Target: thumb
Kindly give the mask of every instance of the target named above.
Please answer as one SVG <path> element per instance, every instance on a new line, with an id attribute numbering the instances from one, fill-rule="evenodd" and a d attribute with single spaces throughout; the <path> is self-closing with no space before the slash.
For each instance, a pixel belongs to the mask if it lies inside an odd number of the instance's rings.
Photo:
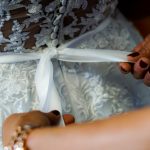
<path id="1" fill-rule="evenodd" d="M 74 123 L 75 121 L 75 119 L 73 115 L 69 114 L 65 114 L 64 116 L 63 114 L 63 120 L 64 118 L 65 125 L 69 125 Z"/>
<path id="2" fill-rule="evenodd" d="M 45 114 L 48 118 L 51 126 L 55 126 L 59 124 L 61 117 L 60 112 L 56 110 L 52 111 L 48 113 L 45 113 Z"/>
<path id="3" fill-rule="evenodd" d="M 61 117 L 60 112 L 56 110 L 53 111 L 48 113 L 46 113 L 46 114 L 50 121 L 50 125 L 55 126 L 59 124 Z M 63 117 L 65 124 L 65 125 L 69 125 L 75 122 L 75 119 L 73 115 L 69 114 L 64 114 Z"/>

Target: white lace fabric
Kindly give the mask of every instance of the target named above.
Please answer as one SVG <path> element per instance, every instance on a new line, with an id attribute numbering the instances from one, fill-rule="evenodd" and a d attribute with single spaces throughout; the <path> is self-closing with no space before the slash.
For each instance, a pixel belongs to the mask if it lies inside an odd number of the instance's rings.
<path id="1" fill-rule="evenodd" d="M 135 82 L 130 76 L 126 78 L 119 73 L 116 64 L 104 63 L 67 63 L 53 59 L 54 71 L 54 77 L 56 86 L 61 98 L 63 113 L 70 113 L 74 115 L 77 122 L 82 122 L 90 120 L 101 119 L 116 114 L 128 111 L 143 105 L 148 105 L 149 102 L 146 97 L 141 103 L 140 99 L 143 95 L 142 88 L 145 91 L 148 97 L 150 96 L 147 88 L 140 84 Z M 0 125 L 2 129 L 2 123 L 7 116 L 13 113 L 34 110 L 39 108 L 39 101 L 36 93 L 34 80 L 35 72 L 37 65 L 37 61 L 29 61 L 29 62 L 10 64 L 0 64 Z M 126 21 L 118 15 L 120 17 L 113 18 L 110 24 L 106 28 L 94 35 L 76 44 L 76 47 L 86 49 L 86 48 L 105 49 L 131 50 L 141 39 L 134 28 Z M 86 13 L 87 17 L 81 17 L 79 25 L 83 25 L 83 28 L 78 28 L 78 18 L 76 15 L 75 11 L 70 11 L 74 8 L 82 8 L 83 10 L 88 7 L 89 1 L 85 0 L 70 1 L 71 2 L 75 2 L 74 5 L 68 4 L 66 16 L 71 16 L 74 20 L 67 26 L 60 25 L 61 34 L 60 35 L 59 42 L 63 44 L 65 36 L 75 37 L 75 33 L 81 30 L 79 35 L 93 28 L 106 17 L 103 13 L 108 11 L 109 15 L 114 9 L 116 5 L 116 2 L 111 0 L 98 0 L 96 7 L 92 9 L 92 13 Z M 48 36 L 51 34 L 50 30 L 52 26 L 48 22 L 44 22 L 44 26 L 41 25 L 41 30 L 39 34 L 36 34 L 36 48 L 31 50 L 39 49 L 40 46 L 47 43 L 47 40 L 53 40 Z M 40 0 L 36 1 L 32 0 L 27 9 L 32 13 L 26 22 L 31 24 L 31 20 L 41 16 L 40 5 Z M 24 48 L 23 41 L 21 43 L 17 41 L 15 45 L 9 42 L 8 44 L 13 52 L 23 52 L 28 50 Z M 14 9 L 12 6 L 19 7 L 19 8 L 23 6 L 19 4 L 23 1 L 21 0 L 14 1 L 12 0 L 10 4 L 12 4 L 9 10 Z M 51 2 L 45 9 L 45 11 L 54 11 L 55 3 Z M 138 96 L 133 89 L 131 91 L 132 84 L 135 86 L 140 85 L 138 90 L 142 90 Z M 9 0 L 5 0 L 0 3 L 7 10 L 8 4 Z M 18 27 L 21 36 L 26 36 L 26 34 L 22 34 L 22 25 L 15 23 Z M 34 6 L 38 6 L 39 10 L 34 14 L 31 8 Z M 2 35 L 1 43 L 11 39 L 14 42 L 12 38 L 6 40 Z M 18 34 L 14 38 L 18 38 L 19 33 L 16 32 L 16 27 L 14 32 Z M 92 22 L 98 19 L 98 22 L 94 23 Z M 1 12 L 0 16 L 3 16 L 3 12 Z M 7 19 L 3 21 L 9 20 L 9 14 Z M 93 20 L 93 16 L 98 17 Z M 20 43 L 20 47 L 16 45 Z M 7 11 L 8 14 L 11 11 Z M 46 38 L 40 38 L 44 36 Z"/>
<path id="2" fill-rule="evenodd" d="M 128 89 L 128 85 L 124 82 L 119 81 L 123 80 L 122 76 L 118 69 L 117 65 L 114 63 L 71 63 L 59 62 L 62 69 L 62 78 L 56 73 L 55 77 L 57 82 L 59 92 L 62 98 L 62 104 L 64 113 L 71 113 L 75 115 L 77 122 L 81 122 L 89 120 L 101 119 L 107 117 L 111 115 L 120 113 L 128 111 L 133 109 L 136 107 L 135 103 L 138 103 L 134 97 L 133 99 L 133 95 Z M 138 38 L 136 37 L 132 36 L 128 29 L 129 28 L 133 31 L 135 30 L 121 17 L 118 18 L 111 21 L 111 22 L 105 29 L 83 41 L 78 43 L 75 47 L 86 49 L 86 48 L 105 49 L 131 50 L 136 45 L 137 41 L 133 40 Z M 120 78 L 118 82 L 118 80 L 116 80 Z"/>
<path id="3" fill-rule="evenodd" d="M 114 11 L 117 3 L 116 0 L 95 0 L 95 4 L 89 0 L 64 0 L 60 1 L 56 0 L 46 0 L 48 1 L 42 0 L 2 0 L 0 3 L 0 50 L 4 52 L 19 52 L 17 53 L 23 52 L 38 51 L 50 41 L 54 44 L 61 44 L 68 39 L 73 38 L 82 34 L 94 28 L 103 20 Z M 62 6 L 59 11 L 64 13 L 58 14 L 57 11 L 58 7 L 60 6 L 60 2 L 62 3 L 66 3 L 66 5 Z M 10 31 L 6 31 L 8 27 L 12 29 Z M 23 14 L 19 15 L 18 11 Z M 82 14 L 78 15 L 81 10 Z M 93 7 L 90 7 L 92 3 Z"/>

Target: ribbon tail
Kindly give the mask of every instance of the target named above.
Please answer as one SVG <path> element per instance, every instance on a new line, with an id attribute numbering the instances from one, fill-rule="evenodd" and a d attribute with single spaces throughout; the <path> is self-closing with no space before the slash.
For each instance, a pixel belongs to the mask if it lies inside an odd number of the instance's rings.
<path id="1" fill-rule="evenodd" d="M 63 50 L 59 52 L 58 59 L 63 61 L 74 62 L 85 62 L 83 63 L 90 62 L 130 62 L 127 59 L 127 55 L 131 53 L 132 52 L 126 51 L 117 50 L 97 49 L 85 49 L 69 48 L 64 48 Z"/>
<path id="2" fill-rule="evenodd" d="M 37 67 L 35 78 L 35 83 L 38 97 L 40 102 L 39 108 L 42 112 L 44 110 L 44 106 L 46 102 L 47 98 L 48 88 L 49 88 L 49 84 L 50 80 L 52 83 L 53 75 L 53 71 L 52 67 L 50 63 L 49 57 L 48 57 L 47 53 L 44 53 L 41 58 L 39 63 Z"/>
<path id="3" fill-rule="evenodd" d="M 39 111 L 40 110 L 44 112 L 49 112 L 55 110 L 59 111 L 62 115 L 61 102 L 61 101 L 58 93 L 54 83 L 53 76 L 53 65 L 50 59 L 54 56 L 50 56 L 50 52 L 48 50 L 47 52 L 43 54 L 38 65 L 35 77 L 35 80 L 36 88 L 40 103 L 39 107 Z M 61 125 L 64 125 L 64 123 L 62 119 L 61 121 Z"/>
<path id="4" fill-rule="evenodd" d="M 59 123 L 60 126 L 64 126 L 65 124 L 62 116 L 62 112 L 61 101 L 59 94 L 57 91 L 54 81 L 49 83 L 52 83 L 49 85 L 49 89 L 47 99 L 48 99 L 47 102 L 49 103 L 45 103 L 44 110 L 52 111 L 55 110 L 59 111 L 61 115 L 61 119 Z"/>

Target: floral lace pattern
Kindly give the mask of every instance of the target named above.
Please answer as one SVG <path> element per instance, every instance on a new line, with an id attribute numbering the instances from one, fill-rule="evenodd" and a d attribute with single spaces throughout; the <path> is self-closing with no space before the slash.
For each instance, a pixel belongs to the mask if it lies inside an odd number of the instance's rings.
<path id="1" fill-rule="evenodd" d="M 0 43 L 5 45 L 4 51 L 23 52 L 27 52 L 31 50 L 38 50 L 44 46 L 51 38 L 50 36 L 53 30 L 58 30 L 59 40 L 61 44 L 67 40 L 94 28 L 105 18 L 113 12 L 116 6 L 116 0 L 94 0 L 95 4 L 91 9 L 90 5 L 92 5 L 90 0 L 72 0 L 68 1 L 67 8 L 61 22 L 59 29 L 52 26 L 53 21 L 56 15 L 55 8 L 57 8 L 58 4 L 52 0 L 47 0 L 46 6 L 42 2 L 42 0 L 26 0 L 26 4 L 24 0 L 4 0 L 0 2 Z M 129 90 L 127 85 L 123 82 L 120 82 L 124 79 L 117 69 L 116 64 L 104 63 L 99 64 L 97 63 L 91 64 L 71 63 L 67 63 L 54 60 L 54 76 L 57 89 L 61 97 L 62 103 L 63 113 L 70 113 L 74 114 L 77 122 L 83 122 L 83 121 L 99 119 L 123 112 L 133 109 L 136 105 L 132 94 Z M 27 111 L 39 108 L 39 102 L 35 90 L 34 80 L 35 70 L 37 66 L 35 61 L 13 64 L 1 64 L 0 67 L 0 131 L 1 134 L 2 123 L 7 116 L 13 113 Z M 138 43 L 135 41 L 136 37 L 131 35 L 129 30 L 136 34 L 135 30 L 120 18 L 115 18 L 104 30 L 86 39 L 77 45 L 77 47 L 86 48 L 121 49 L 119 50 L 131 49 Z M 17 9 L 25 8 L 25 12 L 29 16 L 22 20 L 16 19 L 14 15 L 12 20 L 11 11 Z M 12 31 L 11 34 L 5 35 L 4 34 L 5 25 L 11 20 Z M 36 45 L 29 47 L 31 48 L 26 47 L 27 41 L 33 37 Z M 39 28 L 31 34 L 28 29 L 29 28 L 33 29 L 32 27 Z M 66 18 L 71 21 L 67 24 L 65 22 Z M 78 15 L 79 11 L 83 11 L 83 15 Z M 3 148 L 0 145 L 0 150 Z M 60 0 L 63 2 L 66 0 Z"/>
<path id="2" fill-rule="evenodd" d="M 116 65 L 107 63 L 95 64 L 67 63 L 61 62 L 54 60 L 54 71 L 55 83 L 57 87 L 59 93 L 61 97 L 62 103 L 63 113 L 71 113 L 75 115 L 77 122 L 81 122 L 89 120 L 93 120 L 106 117 L 133 109 L 135 106 L 132 95 L 129 91 L 126 84 L 121 84 L 120 81 L 123 81 L 123 76 L 119 74 Z M 39 108 L 39 104 L 35 90 L 34 81 L 35 70 L 37 66 L 35 61 L 30 62 L 13 64 L 6 64 L 0 65 L 0 80 L 1 84 L 0 89 L 0 123 L 1 127 L 4 119 L 9 115 L 16 112 L 21 112 Z M 115 19 L 102 31 L 80 43 L 78 43 L 77 47 L 88 48 L 92 46 L 95 48 L 103 48 L 130 49 L 135 46 L 136 43 L 129 32 L 128 27 L 126 22 L 123 22 L 121 18 Z M 118 82 L 118 77 L 120 78 L 119 82 Z M 130 27 L 133 32 L 135 31 Z M 117 79 L 113 81 L 115 78 Z"/>
<path id="3" fill-rule="evenodd" d="M 25 112 L 30 110 L 33 109 L 36 104 L 33 100 L 37 99 L 35 94 L 34 77 L 36 67 L 36 63 L 34 62 L 25 62 L 27 63 L 9 64 L 1 64 L 0 67 L 0 84 L 1 82 L 0 89 L 0 133 L 1 133 L 2 133 L 1 128 L 2 130 L 2 123 L 3 121 L 6 117 L 14 112 Z M 0 134 L 0 138 L 1 138 L 1 134 Z M 1 139 L 0 141 L 1 144 Z M 1 146 L 0 149 L 2 148 Z"/>
<path id="4" fill-rule="evenodd" d="M 0 2 L 0 50 L 6 52 L 27 52 L 35 50 L 39 50 L 50 41 L 55 43 L 53 44 L 57 44 L 57 40 L 58 39 L 54 40 L 57 36 L 60 44 L 64 43 L 65 40 L 69 39 L 84 33 L 94 28 L 105 18 L 113 12 L 116 6 L 117 2 L 116 0 L 95 0 L 95 4 L 92 3 L 93 7 L 92 8 L 90 0 L 64 0 L 60 2 L 66 3 L 66 7 L 60 7 L 59 11 L 65 13 L 58 15 L 57 10 L 60 4 L 59 2 L 58 0 L 46 0 L 48 1 L 40 0 L 4 0 Z M 21 11 L 21 15 L 16 15 L 17 11 Z M 12 27 L 10 31 L 6 31 L 8 27 Z M 58 26 L 57 24 L 60 19 L 60 23 Z M 79 14 L 80 11 L 83 14 Z"/>
<path id="5" fill-rule="evenodd" d="M 133 96 L 128 90 L 125 83 L 121 84 L 117 80 L 121 75 L 117 68 L 116 64 L 104 63 L 95 64 L 69 63 L 65 63 L 61 62 L 61 66 L 63 71 L 63 75 L 64 81 L 56 76 L 57 85 L 63 85 L 58 87 L 60 94 L 63 98 L 63 103 L 62 101 L 63 109 L 64 113 L 72 113 L 76 116 L 76 121 L 79 122 L 90 120 L 94 120 L 100 118 L 104 118 L 110 116 L 110 115 L 128 111 L 135 107 L 134 103 Z M 110 49 L 127 50 L 131 50 L 136 44 L 128 30 L 127 22 L 124 27 L 121 17 L 117 20 L 112 20 L 110 24 L 102 31 L 96 34 L 88 39 L 86 39 L 80 43 L 78 43 L 77 47 L 85 49 L 87 48 L 102 49 Z"/>

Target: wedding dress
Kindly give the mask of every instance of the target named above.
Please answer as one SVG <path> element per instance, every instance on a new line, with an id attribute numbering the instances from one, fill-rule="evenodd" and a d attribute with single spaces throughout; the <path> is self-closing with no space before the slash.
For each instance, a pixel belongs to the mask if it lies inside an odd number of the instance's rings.
<path id="1" fill-rule="evenodd" d="M 0 0 L 0 50 L 2 55 L 16 53 L 20 54 L 36 52 L 43 52 L 43 49 L 49 45 L 49 47 L 57 47 L 65 44 L 73 39 L 93 30 L 97 27 L 102 25 L 106 20 L 110 20 L 98 32 L 77 42 L 73 47 L 85 49 L 89 48 L 94 49 L 100 49 L 127 50 L 131 51 L 136 44 L 142 39 L 136 30 L 120 13 L 116 8 L 117 0 L 35 0 Z M 134 80 L 130 75 L 126 76 L 122 75 L 119 71 L 116 63 L 92 63 L 66 62 L 53 59 L 54 73 L 54 81 L 61 100 L 62 114 L 69 113 L 75 116 L 77 122 L 81 122 L 99 119 L 127 111 L 150 104 L 148 97 L 150 96 L 148 87 L 144 86 L 142 82 Z M 2 124 L 5 118 L 12 113 L 29 111 L 31 110 L 40 109 L 38 96 L 37 95 L 34 79 L 38 61 L 33 60 L 31 61 L 7 64 L 7 63 L 0 64 L 0 132 L 1 134 Z"/>

